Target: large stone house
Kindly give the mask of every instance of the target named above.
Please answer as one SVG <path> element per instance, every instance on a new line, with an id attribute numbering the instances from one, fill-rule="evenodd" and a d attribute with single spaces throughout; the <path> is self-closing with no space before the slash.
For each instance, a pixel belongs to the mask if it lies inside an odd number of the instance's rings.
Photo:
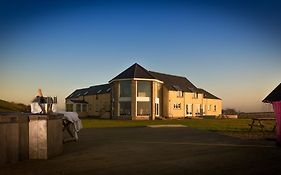
<path id="1" fill-rule="evenodd" d="M 203 89 L 198 88 L 190 82 L 187 78 L 179 76 L 171 75 L 157 72 L 149 71 L 137 64 L 134 64 L 111 80 L 106 84 L 94 86 L 87 88 L 76 90 L 66 98 L 66 111 L 77 111 L 80 117 L 87 116 L 98 116 L 106 118 L 119 119 L 126 119 L 153 120 L 158 117 L 173 118 L 188 118 L 210 116 L 217 116 L 221 115 L 222 109 L 222 100 Z"/>

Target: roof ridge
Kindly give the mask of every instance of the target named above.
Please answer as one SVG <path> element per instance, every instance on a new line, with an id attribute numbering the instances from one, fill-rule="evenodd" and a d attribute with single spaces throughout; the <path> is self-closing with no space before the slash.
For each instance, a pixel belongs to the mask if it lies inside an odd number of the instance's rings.
<path id="1" fill-rule="evenodd" d="M 188 79 L 186 77 L 177 75 L 170 74 L 164 73 L 153 71 L 148 71 L 150 72 L 164 75 L 177 77 L 182 78 Z"/>
<path id="2" fill-rule="evenodd" d="M 105 84 L 94 85 L 89 87 L 89 88 L 93 87 L 104 86 L 109 85 L 109 83 L 103 83 Z"/>
<path id="3" fill-rule="evenodd" d="M 135 63 L 134 66 L 134 75 L 133 75 L 135 78 L 136 74 L 136 66 L 138 66 L 142 68 L 139 64 Z"/>

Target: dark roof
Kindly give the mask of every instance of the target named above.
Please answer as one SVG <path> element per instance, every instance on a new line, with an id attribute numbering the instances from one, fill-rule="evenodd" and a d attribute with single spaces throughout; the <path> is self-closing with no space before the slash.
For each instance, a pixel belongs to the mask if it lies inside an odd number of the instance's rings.
<path id="1" fill-rule="evenodd" d="M 78 89 L 76 90 L 67 97 L 66 98 L 66 99 L 75 98 L 76 98 L 83 95 L 88 89 L 89 88 L 84 88 L 82 89 Z"/>
<path id="2" fill-rule="evenodd" d="M 139 64 L 136 63 L 134 64 L 130 67 L 124 71 L 122 72 L 114 78 L 111 80 L 110 81 L 110 82 L 117 79 L 127 79 L 138 78 L 151 79 L 155 79 L 155 77 L 149 73 L 146 69 L 139 65 Z"/>
<path id="3" fill-rule="evenodd" d="M 92 95 L 101 94 L 109 93 L 111 90 L 110 85 L 108 84 L 101 84 L 103 85 L 92 86 L 88 88 L 79 89 L 75 90 L 72 94 L 65 98 L 67 99 L 76 98 L 82 96 Z"/>
<path id="4" fill-rule="evenodd" d="M 74 103 L 86 103 L 87 105 L 87 102 L 83 100 L 69 100 L 72 101 Z"/>
<path id="5" fill-rule="evenodd" d="M 88 93 L 84 95 L 90 95 L 103 94 L 108 93 L 112 90 L 111 89 L 109 84 L 101 84 L 103 85 L 92 86 L 88 88 Z"/>
<path id="6" fill-rule="evenodd" d="M 178 90 L 186 92 L 196 92 L 197 90 L 196 86 L 193 85 L 187 78 L 179 76 L 172 75 L 155 72 L 149 71 L 149 73 L 153 75 L 155 78 L 164 82 L 164 86 L 170 90 L 174 90 L 176 91 Z"/>
<path id="7" fill-rule="evenodd" d="M 281 82 L 269 95 L 261 102 L 269 103 L 277 101 L 281 101 Z"/>
<path id="8" fill-rule="evenodd" d="M 214 95 L 203 89 L 199 89 L 198 87 L 198 92 L 203 94 L 203 97 L 209 99 L 221 99 L 219 98 Z"/>

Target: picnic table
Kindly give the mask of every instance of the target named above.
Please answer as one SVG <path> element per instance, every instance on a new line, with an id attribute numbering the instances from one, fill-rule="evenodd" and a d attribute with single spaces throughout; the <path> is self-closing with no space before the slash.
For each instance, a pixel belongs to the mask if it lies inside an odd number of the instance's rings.
<path id="1" fill-rule="evenodd" d="M 274 121 L 277 119 L 273 118 L 252 118 L 252 122 L 249 124 L 250 128 L 249 131 L 251 131 L 253 127 L 257 127 L 260 128 L 263 133 L 264 131 L 264 129 L 265 125 L 261 122 L 266 121 Z M 276 125 L 276 121 L 272 130 L 272 132 L 275 131 Z"/>

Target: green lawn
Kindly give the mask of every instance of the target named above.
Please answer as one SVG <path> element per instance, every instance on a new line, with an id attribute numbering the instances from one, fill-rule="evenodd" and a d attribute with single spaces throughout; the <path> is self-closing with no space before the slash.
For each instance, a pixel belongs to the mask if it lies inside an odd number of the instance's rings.
<path id="1" fill-rule="evenodd" d="M 151 125 L 176 124 L 181 124 L 189 127 L 206 130 L 212 131 L 225 132 L 247 131 L 249 130 L 249 126 L 248 124 L 252 121 L 249 119 L 197 119 L 175 120 L 163 120 L 147 121 L 143 121 L 121 120 L 111 120 L 91 119 L 82 119 L 82 123 L 84 128 L 94 128 L 115 127 L 134 127 Z M 274 122 L 268 122 L 263 124 L 265 124 L 265 130 L 268 131 L 272 130 L 273 126 L 274 126 Z M 253 131 L 259 131 L 259 129 L 254 127 Z"/>

